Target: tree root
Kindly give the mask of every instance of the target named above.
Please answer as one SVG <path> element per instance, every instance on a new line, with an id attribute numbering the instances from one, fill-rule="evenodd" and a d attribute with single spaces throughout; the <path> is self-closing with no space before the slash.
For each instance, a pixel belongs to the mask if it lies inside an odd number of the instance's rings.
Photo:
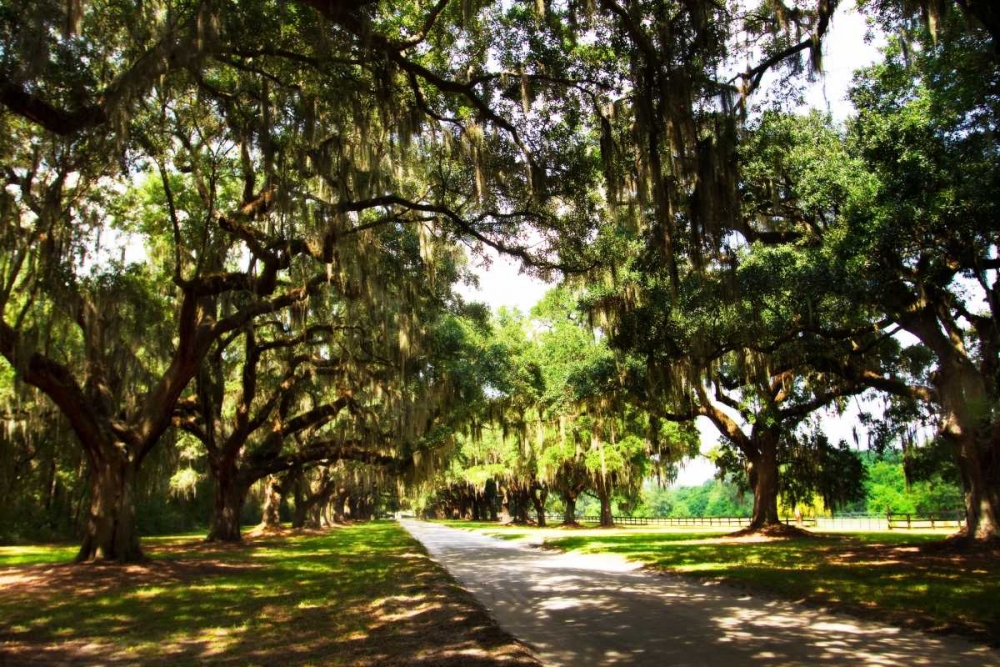
<path id="1" fill-rule="evenodd" d="M 757 527 L 750 526 L 724 536 L 730 538 L 735 538 L 753 536 L 759 536 L 775 538 L 813 538 L 817 536 L 813 533 L 797 526 L 779 523 L 777 524 L 768 524 L 763 526 Z"/>

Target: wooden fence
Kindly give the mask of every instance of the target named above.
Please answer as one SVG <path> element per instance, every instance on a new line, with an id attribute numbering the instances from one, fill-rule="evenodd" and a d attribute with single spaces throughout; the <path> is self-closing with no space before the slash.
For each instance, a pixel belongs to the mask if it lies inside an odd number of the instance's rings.
<path id="1" fill-rule="evenodd" d="M 612 516 L 613 522 L 618 525 L 651 526 L 725 526 L 730 527 L 747 526 L 750 521 L 750 517 L 646 517 L 624 516 Z M 599 523 L 601 518 L 597 515 L 589 515 L 576 518 L 581 523 Z M 562 522 L 565 517 L 561 514 L 546 515 L 547 520 L 554 523 Z"/>
<path id="2" fill-rule="evenodd" d="M 909 529 L 961 528 L 965 523 L 965 513 L 961 511 L 954 512 L 932 513 L 925 516 L 906 514 L 895 514 L 887 512 L 886 519 L 889 529 Z"/>
<path id="3" fill-rule="evenodd" d="M 965 513 L 960 511 L 933 513 L 927 515 L 905 514 L 894 514 L 888 511 L 885 515 L 869 514 L 848 514 L 832 517 L 804 517 L 798 521 L 791 517 L 783 518 L 784 523 L 808 528 L 858 530 L 888 530 L 938 528 L 961 528 L 965 521 Z M 656 517 L 612 516 L 613 522 L 618 525 L 633 526 L 720 527 L 737 527 L 749 525 L 750 517 Z M 599 516 L 594 515 L 576 517 L 580 523 L 595 524 L 600 522 Z M 547 521 L 554 524 L 561 523 L 565 516 L 561 514 L 546 514 Z"/>

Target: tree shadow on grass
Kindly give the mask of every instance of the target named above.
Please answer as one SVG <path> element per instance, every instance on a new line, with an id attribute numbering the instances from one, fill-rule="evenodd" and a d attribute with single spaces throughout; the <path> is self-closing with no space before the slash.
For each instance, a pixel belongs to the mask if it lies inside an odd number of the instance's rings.
<path id="1" fill-rule="evenodd" d="M 70 565 L 20 567 L 0 570 L 0 620 L 0 665 L 31 664 L 162 664 L 283 665 L 308 663 L 338 665 L 538 665 L 530 652 L 499 630 L 483 610 L 415 546 L 396 525 L 342 528 L 327 535 L 258 540 L 241 549 L 195 542 L 152 547 L 147 563 L 126 566 Z"/>

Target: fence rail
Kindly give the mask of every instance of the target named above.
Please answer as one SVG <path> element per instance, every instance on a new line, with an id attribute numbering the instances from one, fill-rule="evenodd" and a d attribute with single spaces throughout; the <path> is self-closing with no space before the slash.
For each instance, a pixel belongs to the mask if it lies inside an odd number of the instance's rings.
<path id="1" fill-rule="evenodd" d="M 615 524 L 623 525 L 652 526 L 742 526 L 749 525 L 750 517 L 647 517 L 625 516 L 613 516 L 612 519 Z M 582 523 L 599 523 L 601 518 L 597 515 L 578 516 L 576 520 Z M 560 523 L 565 517 L 561 514 L 546 514 L 546 520 Z"/>
<path id="2" fill-rule="evenodd" d="M 887 515 L 886 520 L 890 530 L 898 529 L 941 528 L 959 528 L 965 525 L 965 513 L 953 512 L 948 513 L 932 513 L 926 516 L 913 515 L 909 514 Z"/>
<path id="3" fill-rule="evenodd" d="M 798 521 L 790 516 L 782 520 L 787 524 L 809 528 L 852 530 L 894 530 L 950 528 L 961 528 L 965 522 L 964 512 L 960 511 L 934 513 L 924 515 L 887 513 L 883 515 L 865 514 L 848 514 L 831 517 L 804 517 Z M 632 526 L 670 526 L 709 527 L 713 526 L 728 527 L 749 525 L 750 517 L 656 517 L 612 516 L 614 524 Z M 577 516 L 577 521 L 584 523 L 600 523 L 600 518 L 596 515 Z M 564 520 L 564 514 L 547 514 L 546 518 L 548 522 L 559 523 Z"/>

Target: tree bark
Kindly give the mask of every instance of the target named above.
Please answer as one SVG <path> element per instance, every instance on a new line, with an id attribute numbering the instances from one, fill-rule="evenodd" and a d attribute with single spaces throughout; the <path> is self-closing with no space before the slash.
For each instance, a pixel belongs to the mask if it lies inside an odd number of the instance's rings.
<path id="1" fill-rule="evenodd" d="M 499 520 L 497 505 L 497 485 L 494 479 L 490 479 L 486 481 L 485 492 L 485 500 L 490 521 L 495 522 Z"/>
<path id="2" fill-rule="evenodd" d="M 940 433 L 951 445 L 962 477 L 965 494 L 966 525 L 962 532 L 970 543 L 1000 540 L 1000 423 L 996 414 L 998 387 L 990 380 L 995 376 L 996 342 L 992 321 L 988 332 L 980 331 L 978 337 L 981 359 L 978 365 L 972 361 L 961 336 L 945 335 L 951 327 L 942 325 L 940 314 L 948 309 L 948 303 L 930 303 L 922 309 L 909 313 L 899 320 L 905 330 L 914 335 L 935 353 L 939 368 L 933 381 L 942 418 Z"/>
<path id="3" fill-rule="evenodd" d="M 596 480 L 595 485 L 595 489 L 601 506 L 599 524 L 602 527 L 613 527 L 613 518 L 611 508 L 611 491 L 609 481 L 605 478 L 601 477 Z"/>
<path id="4" fill-rule="evenodd" d="M 249 486 L 239 482 L 235 457 L 220 457 L 214 460 L 210 457 L 210 468 L 214 482 L 213 497 L 213 511 L 211 516 L 209 532 L 206 541 L 241 542 L 240 524 L 243 506 Z"/>
<path id="5" fill-rule="evenodd" d="M 754 492 L 754 508 L 749 530 L 757 530 L 782 523 L 778 515 L 777 502 L 779 475 L 777 461 L 777 436 L 772 433 L 761 433 L 752 438 L 757 446 L 755 452 L 747 453 L 748 461 L 748 477 Z"/>
<path id="6" fill-rule="evenodd" d="M 966 525 L 964 532 L 967 539 L 973 542 L 1000 540 L 1000 425 L 991 423 L 990 398 L 981 376 L 965 359 L 948 364 L 942 364 L 937 383 L 943 410 L 943 435 L 953 448 L 963 482 L 966 510 Z"/>
<path id="7" fill-rule="evenodd" d="M 504 488 L 503 505 L 503 514 L 502 523 L 526 524 L 528 521 L 529 493 L 527 489 L 518 483 L 510 483 Z"/>
<path id="8" fill-rule="evenodd" d="M 284 490 L 280 481 L 275 476 L 271 476 L 266 482 L 265 487 L 261 526 L 266 531 L 279 530 L 281 525 L 280 518 L 280 506 Z"/>
<path id="9" fill-rule="evenodd" d="M 538 527 L 546 527 L 545 509 L 545 505 L 548 493 L 548 485 L 543 483 L 535 482 L 533 483 L 530 494 L 532 504 L 535 506 Z"/>
<path id="10" fill-rule="evenodd" d="M 342 487 L 338 488 L 333 502 L 334 522 L 338 524 L 343 524 L 347 523 L 345 507 L 349 498 L 349 491 Z"/>
<path id="11" fill-rule="evenodd" d="M 479 492 L 474 490 L 471 499 L 471 504 L 472 520 L 477 522 L 485 519 L 482 494 Z"/>
<path id="12" fill-rule="evenodd" d="M 91 456 L 90 485 L 91 492 L 89 512 L 84 531 L 83 543 L 76 557 L 77 562 L 92 560 L 131 562 L 141 561 L 143 557 L 136 525 L 136 515 L 134 500 L 136 465 L 128 460 L 123 448 L 101 448 L 113 450 L 100 452 L 100 456 Z"/>
<path id="13" fill-rule="evenodd" d="M 576 508 L 577 496 L 568 492 L 563 492 L 564 512 L 564 525 L 576 525 Z"/>

